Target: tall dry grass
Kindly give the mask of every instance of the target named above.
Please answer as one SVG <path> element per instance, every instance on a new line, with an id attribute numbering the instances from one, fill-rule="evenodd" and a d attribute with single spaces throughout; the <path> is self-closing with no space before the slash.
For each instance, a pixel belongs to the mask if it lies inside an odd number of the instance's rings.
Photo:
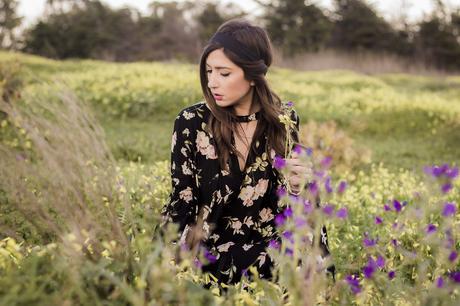
<path id="1" fill-rule="evenodd" d="M 114 190 L 116 174 L 115 162 L 104 140 L 103 131 L 92 114 L 90 109 L 61 83 L 42 87 L 47 94 L 31 96 L 23 96 L 20 100 L 9 94 L 9 99 L 1 98 L 0 103 L 0 111 L 2 124 L 0 138 L 0 190 L 3 195 L 3 205 L 7 205 L 17 212 L 37 230 L 44 243 L 51 242 L 70 234 L 83 245 L 91 245 L 91 248 L 102 249 L 98 241 L 113 240 L 122 245 L 128 245 L 127 239 L 117 214 L 116 205 L 122 201 Z M 2 223 L 0 227 L 0 235 L 5 236 L 16 236 L 15 229 L 9 228 Z M 87 249 L 88 254 L 95 250 Z"/>
<path id="2" fill-rule="evenodd" d="M 275 50 L 275 65 L 285 68 L 313 71 L 320 70 L 350 70 L 367 74 L 400 73 L 404 73 L 426 75 L 441 75 L 445 73 L 420 61 L 415 58 L 411 59 L 391 54 L 380 54 L 362 51 L 350 52 L 346 52 L 335 50 L 325 50 L 318 52 L 307 52 L 295 56 L 289 57 L 284 56 L 281 50 Z"/>

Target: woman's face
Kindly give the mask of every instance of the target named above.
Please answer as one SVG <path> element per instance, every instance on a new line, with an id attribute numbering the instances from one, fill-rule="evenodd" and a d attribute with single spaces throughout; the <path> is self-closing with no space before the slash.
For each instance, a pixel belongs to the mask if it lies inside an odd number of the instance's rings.
<path id="1" fill-rule="evenodd" d="M 235 64 L 224 54 L 223 49 L 216 49 L 209 54 L 206 61 L 206 67 L 208 83 L 208 87 L 212 93 L 217 105 L 221 107 L 226 107 L 247 104 L 252 100 L 252 82 L 248 81 L 244 78 L 244 72 L 240 67 Z"/>

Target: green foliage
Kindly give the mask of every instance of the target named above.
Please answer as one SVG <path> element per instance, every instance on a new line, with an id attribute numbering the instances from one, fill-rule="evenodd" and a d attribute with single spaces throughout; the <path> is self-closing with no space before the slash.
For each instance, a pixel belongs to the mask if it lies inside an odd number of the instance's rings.
<path id="1" fill-rule="evenodd" d="M 5 49 L 15 49 L 18 42 L 16 35 L 16 29 L 21 25 L 22 17 L 17 16 L 17 9 L 20 1 L 14 0 L 1 0 L 0 3 L 1 14 L 0 15 L 0 48 Z"/>
<path id="2" fill-rule="evenodd" d="M 456 29 L 454 23 L 448 23 L 444 20 L 436 16 L 433 16 L 429 19 L 421 22 L 417 38 L 418 43 L 422 46 L 421 51 L 422 55 L 430 62 L 441 69 L 450 71 L 458 69 L 460 66 L 460 41 L 459 43 L 460 32 Z M 452 19 L 455 23 L 455 14 Z"/>
<path id="3" fill-rule="evenodd" d="M 202 29 L 200 33 L 200 39 L 205 42 L 215 33 L 217 29 L 224 21 L 224 19 L 218 11 L 217 4 L 213 3 L 206 3 L 205 9 L 200 14 L 197 19 L 201 25 Z"/>
<path id="4" fill-rule="evenodd" d="M 286 56 L 291 56 L 301 52 L 310 51 L 318 51 L 324 48 L 329 41 L 333 24 L 324 14 L 320 8 L 313 4 L 307 4 L 302 0 L 286 0 L 282 1 L 274 1 L 265 7 L 265 13 L 263 18 L 266 23 L 266 27 L 275 45 L 280 46 Z"/>
<path id="5" fill-rule="evenodd" d="M 339 0 L 335 2 L 337 7 L 335 12 L 337 20 L 334 25 L 334 34 L 332 44 L 339 48 L 347 50 L 371 50 L 381 52 L 392 52 L 408 43 L 396 34 L 396 32 L 389 23 L 379 16 L 373 8 L 364 1 L 360 0 L 347 0 L 345 1 Z"/>

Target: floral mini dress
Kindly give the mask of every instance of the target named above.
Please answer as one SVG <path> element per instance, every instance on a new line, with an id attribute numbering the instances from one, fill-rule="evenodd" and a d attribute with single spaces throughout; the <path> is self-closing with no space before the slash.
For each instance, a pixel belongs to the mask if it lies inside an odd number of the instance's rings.
<path id="1" fill-rule="evenodd" d="M 267 138 L 253 139 L 256 154 L 251 150 L 247 158 L 246 167 L 242 172 L 238 164 L 237 156 L 231 153 L 228 163 L 230 172 L 221 169 L 217 157 L 214 137 L 206 129 L 207 122 L 212 113 L 205 102 L 199 102 L 182 110 L 175 119 L 171 148 L 171 168 L 172 188 L 168 201 L 162 211 L 165 222 L 178 222 L 182 243 L 194 223 L 201 217 L 204 236 L 202 243 L 208 250 L 214 260 L 203 266 L 202 270 L 213 274 L 220 283 L 237 283 L 250 265 L 256 266 L 261 278 L 271 278 L 272 261 L 266 250 L 270 240 L 277 239 L 274 217 L 283 210 L 278 204 L 277 188 L 282 184 L 281 175 L 272 165 L 273 154 L 269 157 L 266 152 Z M 297 133 L 299 125 L 299 118 L 295 111 L 291 109 L 290 117 L 296 124 Z M 321 240 L 327 255 L 327 234 Z"/>

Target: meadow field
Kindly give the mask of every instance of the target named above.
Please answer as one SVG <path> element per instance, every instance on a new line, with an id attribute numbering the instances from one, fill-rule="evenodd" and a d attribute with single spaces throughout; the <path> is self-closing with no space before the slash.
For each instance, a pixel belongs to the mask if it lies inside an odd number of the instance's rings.
<path id="1" fill-rule="evenodd" d="M 209 276 L 201 274 L 196 267 L 205 259 L 201 253 L 198 259 L 171 242 L 176 229 L 170 225 L 159 234 L 160 211 L 170 192 L 169 160 L 174 119 L 181 109 L 202 100 L 197 65 L 175 62 L 115 63 L 87 60 L 56 61 L 24 54 L 0 52 L 0 305 L 356 305 L 457 305 L 460 299 L 459 187 L 458 168 L 460 161 L 460 76 L 421 76 L 402 74 L 366 75 L 344 70 L 298 71 L 273 67 L 267 75 L 274 91 L 285 101 L 292 101 L 301 121 L 300 137 L 303 143 L 312 148 L 314 165 L 328 174 L 316 178 L 323 205 L 319 208 L 306 211 L 304 202 L 285 195 L 282 201 L 294 211 L 280 211 L 280 232 L 294 234 L 280 246 L 272 246 L 270 253 L 278 264 L 279 282 L 275 284 L 258 278 L 244 281 L 222 292 Z M 322 272 L 322 264 L 308 258 L 304 267 L 298 268 L 294 259 L 317 252 L 317 243 L 303 244 L 305 234 L 318 228 L 298 225 L 300 220 L 318 220 L 327 225 L 331 254 L 337 273 L 335 282 Z M 179 253 L 182 261 L 171 261 Z M 301 194 L 307 199 L 310 189 Z M 211 289 L 202 288 L 210 281 Z"/>

